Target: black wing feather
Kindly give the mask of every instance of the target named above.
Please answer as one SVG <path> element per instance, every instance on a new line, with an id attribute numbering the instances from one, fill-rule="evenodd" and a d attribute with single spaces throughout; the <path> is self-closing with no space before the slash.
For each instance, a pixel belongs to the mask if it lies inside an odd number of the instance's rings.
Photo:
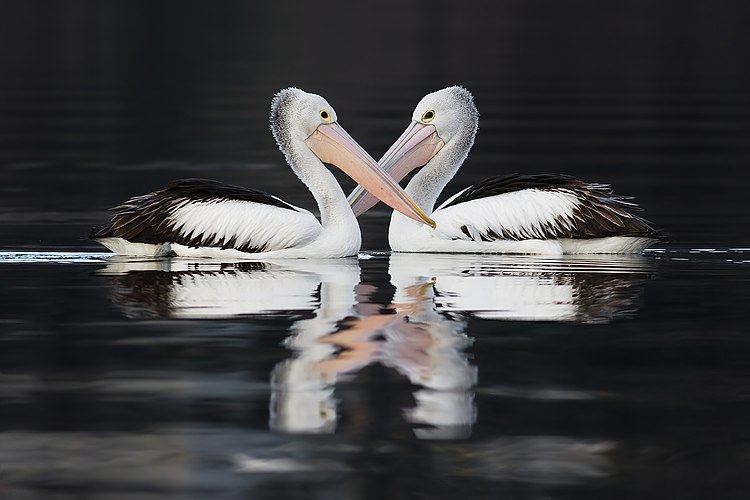
<path id="1" fill-rule="evenodd" d="M 228 241 L 204 241 L 202 235 L 196 235 L 191 238 L 176 231 L 170 217 L 171 213 L 177 208 L 187 203 L 198 201 L 203 202 L 234 200 L 247 201 L 269 205 L 298 212 L 296 208 L 269 194 L 262 191 L 205 179 L 180 179 L 169 184 L 160 190 L 130 198 L 120 205 L 112 209 L 115 213 L 111 220 L 106 224 L 93 228 L 90 234 L 90 239 L 111 238 L 120 238 L 136 243 L 159 244 L 169 242 L 193 247 L 210 246 L 225 248 L 235 248 L 236 242 L 233 237 Z M 265 249 L 246 246 L 237 250 L 254 253 Z"/>

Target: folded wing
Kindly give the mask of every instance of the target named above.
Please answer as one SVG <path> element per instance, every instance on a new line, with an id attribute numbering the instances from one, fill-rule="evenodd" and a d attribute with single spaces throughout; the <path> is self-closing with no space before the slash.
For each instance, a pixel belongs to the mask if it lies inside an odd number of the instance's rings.
<path id="1" fill-rule="evenodd" d="M 90 236 L 94 239 L 113 238 L 122 238 L 131 242 L 154 244 L 171 243 L 194 247 L 214 247 L 254 253 L 276 250 L 303 245 L 315 239 L 321 230 L 320 222 L 308 211 L 291 205 L 272 195 L 256 190 L 203 179 L 182 179 L 167 185 L 164 189 L 130 199 L 114 209 L 115 213 L 110 222 L 94 230 Z"/>
<path id="2" fill-rule="evenodd" d="M 601 238 L 611 236 L 626 236 L 657 237 L 657 233 L 648 221 L 629 212 L 640 208 L 627 197 L 615 195 L 607 184 L 586 183 L 569 176 L 552 174 L 534 175 L 522 175 L 512 174 L 487 179 L 458 193 L 446 201 L 434 212 L 433 217 L 438 224 L 438 230 L 451 239 L 482 241 L 571 238 L 576 239 Z"/>

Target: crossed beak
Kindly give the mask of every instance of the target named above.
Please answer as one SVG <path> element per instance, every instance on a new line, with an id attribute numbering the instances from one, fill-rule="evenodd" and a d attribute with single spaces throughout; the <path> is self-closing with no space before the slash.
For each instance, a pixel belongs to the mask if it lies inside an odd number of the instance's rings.
<path id="1" fill-rule="evenodd" d="M 436 155 L 445 144 L 443 140 L 439 137 L 434 126 L 413 121 L 383 156 L 379 162 L 380 167 L 396 181 L 402 180 L 409 172 L 426 164 Z M 378 197 L 370 191 L 368 187 L 360 183 L 349 196 L 348 200 L 354 212 L 357 216 L 367 211 L 378 202 Z"/>
<path id="2" fill-rule="evenodd" d="M 385 170 L 378 166 L 377 162 L 336 122 L 320 125 L 304 142 L 322 162 L 334 165 L 343 171 L 363 188 L 369 196 L 373 197 L 373 205 L 379 200 L 408 217 L 419 222 L 426 224 L 434 228 L 436 224 L 411 200 L 392 177 Z"/>

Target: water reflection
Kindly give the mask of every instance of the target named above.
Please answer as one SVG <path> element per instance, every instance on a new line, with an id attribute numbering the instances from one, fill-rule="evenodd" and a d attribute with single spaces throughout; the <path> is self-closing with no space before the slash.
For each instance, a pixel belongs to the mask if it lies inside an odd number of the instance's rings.
<path id="1" fill-rule="evenodd" d="M 358 259 L 300 260 L 255 263 L 172 260 L 113 260 L 99 273 L 112 279 L 114 301 L 128 317 L 223 318 L 248 316 L 293 318 L 285 344 L 293 355 L 275 365 L 271 373 L 270 428 L 287 433 L 321 434 L 336 432 L 340 409 L 335 394 L 337 385 L 354 379 L 361 369 L 377 363 L 405 376 L 413 386 L 413 406 L 400 409 L 418 439 L 454 439 L 468 437 L 477 417 L 473 388 L 477 384 L 478 368 L 470 362 L 465 351 L 473 341 L 467 334 L 467 316 L 496 320 L 605 322 L 632 314 L 637 309 L 643 282 L 651 276 L 650 260 L 634 256 L 569 256 L 555 260 L 497 256 L 392 254 L 389 258 L 390 285 L 395 288 L 391 302 L 380 303 L 372 297 L 388 285 L 383 282 L 362 282 Z"/>
<path id="2" fill-rule="evenodd" d="M 129 318 L 165 317 L 187 319 L 229 318 L 247 316 L 286 316 L 320 309 L 323 301 L 316 298 L 321 284 L 344 283 L 344 287 L 353 287 L 359 280 L 359 267 L 355 258 L 345 259 L 324 259 L 290 260 L 277 262 L 215 262 L 210 260 L 194 261 L 182 259 L 160 259 L 140 260 L 113 258 L 99 274 L 109 277 L 113 285 L 112 299 Z"/>
<path id="3" fill-rule="evenodd" d="M 573 255 L 550 259 L 545 258 L 480 255 L 432 255 L 428 258 L 418 254 L 393 254 L 390 261 L 390 272 L 396 286 L 405 281 L 434 277 L 436 291 L 435 306 L 437 310 L 453 317 L 468 315 L 482 319 L 534 321 L 560 321 L 584 323 L 600 323 L 630 316 L 638 309 L 644 281 L 650 279 L 652 272 L 650 259 L 641 256 Z"/>
<path id="4" fill-rule="evenodd" d="M 407 376 L 412 383 L 422 387 L 413 393 L 417 405 L 406 413 L 406 417 L 417 426 L 414 431 L 418 438 L 456 438 L 468 436 L 476 418 L 473 389 L 477 381 L 477 368 L 468 361 L 465 350 L 472 342 L 466 333 L 467 322 L 459 318 L 452 319 L 440 313 L 435 300 L 435 278 L 407 273 L 393 263 L 401 256 L 391 255 L 389 270 L 391 282 L 396 288 L 392 306 L 401 319 L 386 332 L 386 350 L 389 354 L 384 362 Z"/>
<path id="5" fill-rule="evenodd" d="M 433 279 L 392 275 L 392 283 L 398 283 L 394 302 L 386 305 L 374 303 L 371 298 L 381 284 L 360 283 L 360 268 L 356 259 L 307 260 L 254 263 L 246 262 L 222 263 L 174 260 L 114 260 L 98 274 L 109 276 L 113 285 L 112 299 L 128 317 L 223 318 L 238 316 L 288 316 L 304 314 L 291 325 L 285 344 L 294 353 L 291 357 L 277 364 L 271 375 L 270 428 L 289 433 L 330 433 L 335 431 L 338 413 L 334 392 L 335 385 L 370 364 L 379 363 L 400 373 L 415 385 L 414 407 L 403 409 L 404 417 L 413 424 L 415 434 L 421 438 L 455 438 L 467 436 L 476 416 L 471 389 L 476 382 L 477 370 L 467 360 L 465 350 L 471 343 L 465 332 L 467 322 L 440 314 L 436 306 Z"/>
<path id="6" fill-rule="evenodd" d="M 407 377 L 416 388 L 413 395 L 416 405 L 403 411 L 405 418 L 414 425 L 415 436 L 422 438 L 454 438 L 467 436 L 476 417 L 471 390 L 476 381 L 476 367 L 470 365 L 463 350 L 471 343 L 465 333 L 466 321 L 452 320 L 439 314 L 435 308 L 433 280 L 422 281 L 417 280 L 397 292 L 397 300 L 383 308 L 369 300 L 374 287 L 365 283 L 348 289 L 350 299 L 339 304 L 350 303 L 352 307 L 338 328 L 330 328 L 332 319 L 343 319 L 343 309 L 330 316 L 332 309 L 321 307 L 314 318 L 296 322 L 286 344 L 295 352 L 293 357 L 280 363 L 274 370 L 271 427 L 287 432 L 329 433 L 334 431 L 337 414 L 333 393 L 337 382 L 371 364 L 380 363 Z M 347 290 L 340 288 L 336 291 L 343 297 Z"/>

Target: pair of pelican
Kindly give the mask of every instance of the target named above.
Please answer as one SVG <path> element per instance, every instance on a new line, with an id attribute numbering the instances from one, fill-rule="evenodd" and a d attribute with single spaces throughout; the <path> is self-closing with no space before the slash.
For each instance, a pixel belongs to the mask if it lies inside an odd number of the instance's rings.
<path id="1" fill-rule="evenodd" d="M 424 96 L 413 112 L 411 124 L 378 163 L 339 125 L 335 111 L 323 97 L 294 88 L 283 89 L 271 103 L 271 132 L 291 168 L 312 193 L 320 209 L 320 222 L 312 213 L 257 190 L 200 179 L 186 179 L 173 182 L 161 190 L 132 198 L 117 207 L 110 222 L 93 230 L 91 237 L 116 253 L 132 255 L 247 258 L 331 258 L 355 255 L 360 250 L 361 236 L 356 217 L 381 200 L 394 209 L 389 228 L 389 242 L 393 251 L 460 253 L 512 253 L 554 255 L 584 253 L 638 253 L 659 239 L 649 222 L 629 212 L 638 207 L 626 197 L 615 195 L 607 185 L 583 182 L 565 175 L 506 175 L 489 178 L 454 195 L 433 211 L 437 198 L 465 160 L 474 142 L 479 116 L 470 92 L 456 85 Z M 360 184 L 348 198 L 324 163 L 335 165 Z M 422 167 L 403 190 L 397 183 L 411 171 Z"/>

